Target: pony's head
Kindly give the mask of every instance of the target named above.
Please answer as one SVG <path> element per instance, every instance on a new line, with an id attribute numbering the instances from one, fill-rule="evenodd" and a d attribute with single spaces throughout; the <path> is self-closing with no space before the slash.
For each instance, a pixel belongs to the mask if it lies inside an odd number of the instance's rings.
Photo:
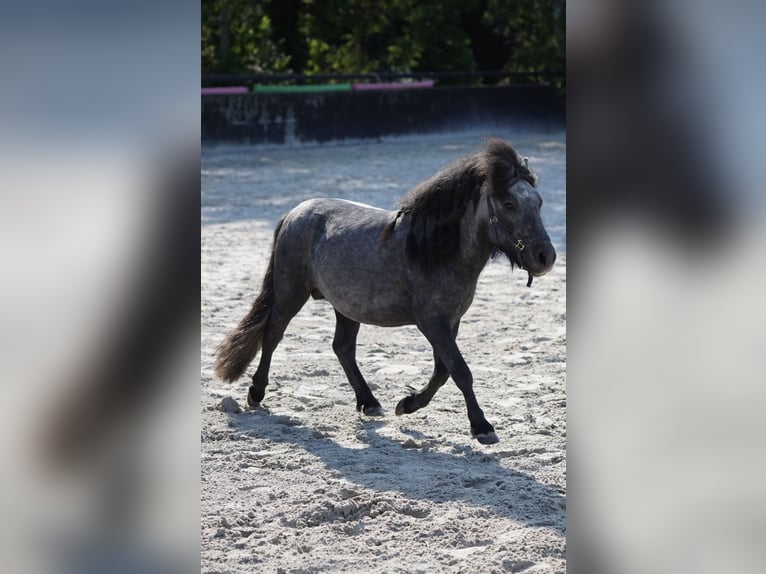
<path id="1" fill-rule="evenodd" d="M 542 199 L 536 188 L 537 178 L 528 165 L 527 158 L 521 158 L 513 147 L 499 139 L 488 139 L 482 154 L 487 175 L 485 191 L 489 238 L 493 245 L 508 256 L 512 264 L 523 268 L 532 276 L 540 276 L 549 271 L 556 259 L 556 252 L 544 227 L 540 214 Z"/>
<path id="2" fill-rule="evenodd" d="M 531 277 L 545 274 L 555 262 L 556 254 L 540 218 L 541 197 L 535 188 L 537 180 L 527 163 L 510 145 L 498 139 L 488 139 L 483 150 L 459 159 L 410 191 L 402 198 L 397 216 L 386 227 L 381 236 L 381 241 L 389 240 L 400 217 L 406 216 L 409 228 L 406 240 L 406 252 L 410 259 L 426 269 L 452 261 L 461 247 L 461 232 L 464 216 L 468 210 L 482 220 L 476 230 L 485 235 L 484 242 L 507 254 L 512 264 L 527 270 Z"/>

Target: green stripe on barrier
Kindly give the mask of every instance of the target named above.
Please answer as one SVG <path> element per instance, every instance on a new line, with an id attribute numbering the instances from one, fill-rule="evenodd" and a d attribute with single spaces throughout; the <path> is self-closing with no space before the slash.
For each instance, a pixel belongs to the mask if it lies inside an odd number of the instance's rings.
<path id="1" fill-rule="evenodd" d="M 294 93 L 317 92 L 346 91 L 351 90 L 351 83 L 340 83 L 338 84 L 298 85 L 260 85 L 256 84 L 252 87 L 254 92 L 269 93 Z"/>

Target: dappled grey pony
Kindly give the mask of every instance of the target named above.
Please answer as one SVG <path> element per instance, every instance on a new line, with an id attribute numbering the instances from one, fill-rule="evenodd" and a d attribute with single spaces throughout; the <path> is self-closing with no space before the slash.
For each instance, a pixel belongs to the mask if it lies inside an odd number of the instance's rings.
<path id="1" fill-rule="evenodd" d="M 260 349 L 262 354 L 247 398 L 251 407 L 260 404 L 264 397 L 272 355 L 288 325 L 310 296 L 329 301 L 335 309 L 337 323 L 332 346 L 356 395 L 357 409 L 368 415 L 382 415 L 382 409 L 356 364 L 356 340 L 361 323 L 390 327 L 415 324 L 432 345 L 435 365 L 430 381 L 421 390 L 403 398 L 396 407 L 397 416 L 425 407 L 450 375 L 464 395 L 472 434 L 484 445 L 499 441 L 473 394 L 473 377 L 455 341 L 461 318 L 472 303 L 479 275 L 493 254 L 504 252 L 513 265 L 526 269 L 530 281 L 550 270 L 557 256 L 540 218 L 541 198 L 536 188 L 536 177 L 513 148 L 501 140 L 489 139 L 481 151 L 458 160 L 403 196 L 400 209 L 394 212 L 340 199 L 314 199 L 305 201 L 286 214 L 276 226 L 272 253 L 260 293 L 247 315 L 219 346 L 215 370 L 220 379 L 232 381 L 240 377 Z"/>

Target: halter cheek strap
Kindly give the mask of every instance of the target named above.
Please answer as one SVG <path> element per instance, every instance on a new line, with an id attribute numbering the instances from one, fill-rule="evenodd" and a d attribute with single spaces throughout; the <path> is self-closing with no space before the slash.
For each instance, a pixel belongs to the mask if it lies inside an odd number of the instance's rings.
<path id="1" fill-rule="evenodd" d="M 496 240 L 499 240 L 498 231 L 502 232 L 507 237 L 511 240 L 512 245 L 516 250 L 520 252 L 524 250 L 526 246 L 522 239 L 518 238 L 505 228 L 499 221 L 495 214 L 489 195 L 486 195 L 489 214 L 489 220 L 495 232 Z M 500 241 L 496 241 L 497 244 Z"/>

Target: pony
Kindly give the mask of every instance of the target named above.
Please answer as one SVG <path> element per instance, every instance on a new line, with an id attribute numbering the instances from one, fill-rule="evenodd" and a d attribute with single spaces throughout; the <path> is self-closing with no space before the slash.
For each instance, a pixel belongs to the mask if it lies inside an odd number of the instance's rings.
<path id="1" fill-rule="evenodd" d="M 472 303 L 480 273 L 492 257 L 503 252 L 512 266 L 527 270 L 530 287 L 532 278 L 549 272 L 557 256 L 540 216 L 542 200 L 537 190 L 537 178 L 527 163 L 509 143 L 490 137 L 481 150 L 457 160 L 405 194 L 396 212 L 345 200 L 324 198 L 306 200 L 284 215 L 276 225 L 271 255 L 260 292 L 246 315 L 217 348 L 215 375 L 228 382 L 238 379 L 261 350 L 261 357 L 248 392 L 248 405 L 256 408 L 264 398 L 273 354 L 292 318 L 298 313 L 309 297 L 326 300 L 335 308 L 336 324 L 332 347 L 355 393 L 357 410 L 369 416 L 381 416 L 384 411 L 362 375 L 356 361 L 356 342 L 361 323 L 390 327 L 415 324 L 433 347 L 434 371 L 425 387 L 404 397 L 395 408 L 396 415 L 411 413 L 425 407 L 450 376 L 464 396 L 472 436 L 484 445 L 499 442 L 492 424 L 486 418 L 473 392 L 473 376 L 456 343 L 460 320 Z"/>

